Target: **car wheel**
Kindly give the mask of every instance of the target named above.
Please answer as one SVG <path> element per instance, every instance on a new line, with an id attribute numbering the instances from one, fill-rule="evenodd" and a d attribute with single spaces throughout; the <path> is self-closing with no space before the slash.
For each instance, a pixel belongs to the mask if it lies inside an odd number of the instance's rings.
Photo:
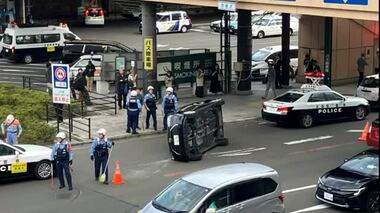
<path id="1" fill-rule="evenodd" d="M 379 192 L 377 191 L 373 191 L 368 195 L 365 206 L 367 212 L 378 212 L 379 208 Z"/>
<path id="2" fill-rule="evenodd" d="M 357 120 L 361 120 L 365 119 L 366 115 L 366 110 L 364 106 L 358 106 L 355 111 L 355 119 Z"/>
<path id="3" fill-rule="evenodd" d="M 260 40 L 261 39 L 265 37 L 265 33 L 263 31 L 259 31 L 261 32 L 258 32 L 257 36 Z"/>
<path id="4" fill-rule="evenodd" d="M 294 32 L 293 31 L 292 29 L 289 29 L 289 36 L 292 36 Z"/>
<path id="5" fill-rule="evenodd" d="M 25 64 L 29 64 L 32 63 L 33 59 L 31 55 L 28 54 L 23 57 L 23 61 Z"/>
<path id="6" fill-rule="evenodd" d="M 314 122 L 314 119 L 312 115 L 308 113 L 305 114 L 304 113 L 301 117 L 300 122 L 301 127 L 306 128 L 308 128 L 312 126 Z"/>
<path id="7" fill-rule="evenodd" d="M 51 165 L 52 165 L 50 161 L 45 160 L 37 163 L 36 167 L 34 169 L 34 174 L 37 179 L 41 180 L 48 179 L 50 177 L 51 173 Z"/>
<path id="8" fill-rule="evenodd" d="M 181 31 L 182 33 L 186 33 L 188 31 L 188 27 L 186 26 L 182 26 Z"/>
<path id="9" fill-rule="evenodd" d="M 228 138 L 221 138 L 216 140 L 218 141 L 217 142 L 218 146 L 226 146 L 230 143 L 229 142 Z"/>

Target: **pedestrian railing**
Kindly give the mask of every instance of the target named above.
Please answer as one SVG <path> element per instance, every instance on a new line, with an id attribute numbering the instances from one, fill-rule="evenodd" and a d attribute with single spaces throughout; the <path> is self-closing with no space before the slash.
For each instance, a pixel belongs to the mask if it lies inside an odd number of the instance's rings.
<path id="1" fill-rule="evenodd" d="M 117 114 L 117 96 L 115 95 L 105 95 L 97 93 L 91 93 L 90 96 L 90 106 L 86 106 L 85 100 L 81 100 L 81 116 L 84 116 L 89 115 L 96 112 L 104 111 L 108 112 L 110 111 L 115 114 Z"/>
<path id="2" fill-rule="evenodd" d="M 23 89 L 29 89 L 38 90 L 40 91 L 47 92 L 47 84 L 46 79 L 34 77 L 24 76 L 22 76 L 22 85 Z"/>
<path id="3" fill-rule="evenodd" d="M 58 107 L 58 105 L 51 105 L 47 104 L 46 107 L 46 121 L 47 123 L 51 122 L 56 121 L 56 125 L 57 131 L 58 132 L 62 130 L 68 131 L 69 139 L 71 142 L 73 134 L 79 131 L 85 134 L 88 139 L 92 138 L 91 137 L 91 118 L 82 117 L 80 114 L 74 112 L 71 106 L 67 104 L 67 109 Z M 79 134 L 74 134 L 77 135 Z"/>

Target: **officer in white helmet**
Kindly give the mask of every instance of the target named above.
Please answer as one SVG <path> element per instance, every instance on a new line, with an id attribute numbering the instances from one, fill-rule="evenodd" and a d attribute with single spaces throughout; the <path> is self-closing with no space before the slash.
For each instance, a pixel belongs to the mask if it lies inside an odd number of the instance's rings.
<path id="1" fill-rule="evenodd" d="M 1 128 L 3 136 L 4 135 L 6 135 L 6 142 L 12 145 L 17 144 L 18 144 L 18 139 L 21 135 L 23 130 L 21 124 L 19 120 L 15 118 L 12 114 L 9 114 L 4 122 L 1 123 Z"/>
<path id="2" fill-rule="evenodd" d="M 153 126 L 155 131 L 157 131 L 157 112 L 156 114 L 157 108 L 157 99 L 154 93 L 154 87 L 152 86 L 148 86 L 147 91 L 149 92 L 145 95 L 144 100 L 144 106 L 147 112 L 146 121 L 146 129 L 149 129 L 150 125 L 150 117 L 154 118 L 153 119 Z"/>
<path id="3" fill-rule="evenodd" d="M 178 110 L 178 102 L 177 98 L 173 93 L 173 89 L 172 87 L 168 87 L 166 90 L 166 94 L 163 99 L 162 105 L 164 113 L 163 126 L 164 126 L 163 131 L 167 130 L 167 119 L 170 114 L 173 114 L 177 112 Z"/>
<path id="4" fill-rule="evenodd" d="M 65 173 L 67 183 L 71 192 L 72 188 L 72 179 L 69 165 L 72 165 L 73 155 L 71 144 L 66 140 L 66 134 L 63 132 L 59 132 L 56 136 L 57 143 L 53 145 L 51 155 L 51 160 L 56 163 L 57 173 L 57 174 L 59 178 L 60 185 L 59 189 L 61 189 L 65 187 L 65 183 L 63 173 Z"/>
<path id="5" fill-rule="evenodd" d="M 136 90 L 132 90 L 130 94 L 130 97 L 127 98 L 127 104 L 128 118 L 127 133 L 130 133 L 132 128 L 132 134 L 138 134 L 138 132 L 136 130 L 138 125 L 138 121 L 139 111 L 141 110 L 142 106 L 141 102 L 140 101 L 137 97 L 137 95 L 138 95 Z"/>
<path id="6" fill-rule="evenodd" d="M 272 59 L 268 59 L 267 62 L 268 66 L 268 70 L 267 77 L 268 78 L 266 86 L 265 94 L 262 98 L 262 99 L 266 99 L 268 95 L 270 89 L 272 89 L 274 97 L 276 97 L 276 88 L 275 90 L 276 84 L 276 73 L 274 67 L 274 60 Z"/>
<path id="7" fill-rule="evenodd" d="M 102 174 L 104 174 L 105 172 L 106 178 L 104 182 L 102 183 L 107 184 L 108 184 L 108 169 L 107 164 L 106 166 L 109 156 L 109 149 L 115 144 L 111 140 L 106 137 L 106 131 L 103 127 L 97 131 L 98 136 L 97 137 L 93 139 L 90 152 L 90 157 L 91 161 L 94 161 L 95 173 L 95 180 L 98 181 L 99 179 L 100 171 L 102 168 Z"/>

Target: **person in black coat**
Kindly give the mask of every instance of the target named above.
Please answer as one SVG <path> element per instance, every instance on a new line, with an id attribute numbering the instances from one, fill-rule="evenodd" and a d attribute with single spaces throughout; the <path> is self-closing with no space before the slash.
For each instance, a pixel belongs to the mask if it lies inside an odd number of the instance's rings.
<path id="1" fill-rule="evenodd" d="M 282 84 L 281 83 L 282 80 L 281 76 L 282 78 L 282 72 L 281 74 L 282 68 L 281 70 L 282 66 L 282 61 L 281 57 L 278 57 L 278 58 L 274 66 L 274 69 L 276 73 L 276 78 L 275 83 L 276 89 L 278 89 L 282 88 Z"/>
<path id="2" fill-rule="evenodd" d="M 86 105 L 91 105 L 89 94 L 86 88 L 87 80 L 86 82 L 86 77 L 83 73 L 83 70 L 79 68 L 78 73 L 74 80 L 74 88 L 80 92 L 80 99 L 83 101 L 85 101 Z"/>
<path id="3" fill-rule="evenodd" d="M 116 76 L 116 90 L 118 98 L 118 103 L 119 109 L 126 108 L 126 99 L 129 91 L 128 78 L 128 77 L 123 69 L 120 69 Z"/>

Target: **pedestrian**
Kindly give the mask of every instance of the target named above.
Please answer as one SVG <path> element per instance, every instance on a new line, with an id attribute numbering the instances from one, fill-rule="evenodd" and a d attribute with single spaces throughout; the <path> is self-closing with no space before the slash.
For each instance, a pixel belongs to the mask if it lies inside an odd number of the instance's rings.
<path id="1" fill-rule="evenodd" d="M 204 76 L 205 74 L 203 70 L 199 67 L 197 67 L 196 70 L 196 88 L 195 95 L 200 98 L 203 98 L 204 96 Z"/>
<path id="2" fill-rule="evenodd" d="M 378 47 L 376 51 L 375 64 L 375 74 L 379 74 L 379 49 Z"/>
<path id="3" fill-rule="evenodd" d="M 275 83 L 276 89 L 281 89 L 282 87 L 281 77 L 282 75 L 281 76 L 282 61 L 281 56 L 278 56 L 278 57 L 274 66 L 274 68 L 276 75 L 276 79 Z"/>
<path id="4" fill-rule="evenodd" d="M 87 89 L 90 93 L 91 92 L 93 91 L 93 87 L 94 77 L 96 69 L 94 65 L 90 59 L 88 62 L 88 64 L 85 68 L 84 75 L 86 76 L 87 82 Z"/>
<path id="5" fill-rule="evenodd" d="M 56 135 L 57 143 L 53 145 L 51 155 L 51 160 L 55 162 L 56 164 L 57 173 L 59 180 L 60 184 L 59 189 L 61 189 L 65 187 L 65 183 L 63 175 L 65 173 L 67 183 L 69 187 L 69 191 L 73 190 L 72 183 L 72 179 L 70 169 L 70 165 L 72 165 L 73 159 L 73 154 L 71 145 L 66 139 L 66 135 L 64 132 L 60 132 Z"/>
<path id="6" fill-rule="evenodd" d="M 132 91 L 131 92 L 130 97 L 127 98 L 127 104 L 128 116 L 128 120 L 127 133 L 130 133 L 132 128 L 132 134 L 138 134 L 137 130 L 136 132 L 139 112 L 141 109 L 141 103 L 137 97 L 137 92 L 138 91 L 134 90 Z"/>
<path id="7" fill-rule="evenodd" d="M 164 80 L 165 82 L 165 86 L 166 88 L 173 87 L 174 78 L 173 74 L 171 70 L 167 70 L 166 73 Z"/>
<path id="8" fill-rule="evenodd" d="M 82 69 L 79 69 L 77 74 L 74 80 L 74 88 L 79 91 L 80 94 L 79 95 L 80 100 L 85 102 L 87 106 L 88 105 L 91 105 L 90 98 L 89 94 L 86 88 L 86 78 Z"/>
<path id="9" fill-rule="evenodd" d="M 357 85 L 358 87 L 361 84 L 364 78 L 365 65 L 366 66 L 368 66 L 368 63 L 366 61 L 365 54 L 363 53 L 361 53 L 361 57 L 358 58 L 357 63 L 357 68 L 359 75 L 359 77 Z"/>
<path id="10" fill-rule="evenodd" d="M 215 64 L 215 65 L 212 70 L 211 77 L 211 79 L 210 92 L 216 94 L 214 93 L 218 93 L 222 91 L 222 89 L 220 81 L 220 69 L 218 64 Z"/>
<path id="11" fill-rule="evenodd" d="M 102 168 L 102 174 L 105 174 L 106 178 L 105 179 L 104 184 L 108 184 L 109 177 L 108 172 L 108 166 L 107 164 L 109 156 L 109 150 L 113 145 L 114 147 L 114 142 L 113 142 L 106 137 L 106 131 L 103 127 L 97 131 L 98 137 L 94 138 L 92 142 L 90 153 L 90 157 L 91 161 L 94 161 L 95 173 L 95 181 L 99 181 L 100 171 Z"/>
<path id="12" fill-rule="evenodd" d="M 149 129 L 150 125 L 150 117 L 152 117 L 153 121 L 153 126 L 155 131 L 157 131 L 157 112 L 156 114 L 157 106 L 156 104 L 157 102 L 156 96 L 154 94 L 154 87 L 152 86 L 148 86 L 147 91 L 149 92 L 145 95 L 144 100 L 144 106 L 146 110 L 147 113 L 146 118 L 146 129 Z"/>
<path id="13" fill-rule="evenodd" d="M 136 89 L 137 86 L 137 82 L 138 76 L 135 70 L 131 70 L 128 76 L 128 81 L 130 88 L 135 89 Z"/>
<path id="14" fill-rule="evenodd" d="M 1 127 L 3 136 L 4 135 L 6 135 L 6 142 L 12 145 L 14 145 L 18 144 L 18 139 L 19 139 L 21 135 L 23 130 L 21 124 L 19 120 L 15 118 L 12 114 L 9 114 L 4 122 L 2 122 Z"/>
<path id="15" fill-rule="evenodd" d="M 275 98 L 277 96 L 276 93 L 275 83 L 276 81 L 276 73 L 274 69 L 274 63 L 273 59 L 269 59 L 267 60 L 268 68 L 268 75 L 267 73 L 268 80 L 266 86 L 265 94 L 262 98 L 262 99 L 266 99 L 268 95 L 269 90 L 272 89 Z"/>
<path id="16" fill-rule="evenodd" d="M 126 98 L 128 94 L 129 90 L 128 80 L 128 76 L 126 75 L 125 74 L 124 69 L 120 69 L 116 76 L 116 87 L 118 99 L 118 103 L 119 109 L 126 108 Z"/>
<path id="17" fill-rule="evenodd" d="M 163 131 L 167 130 L 168 126 L 167 125 L 167 120 L 168 116 L 178 111 L 178 102 L 177 98 L 173 93 L 173 89 L 172 87 L 168 87 L 166 90 L 166 94 L 163 99 L 162 106 L 164 112 L 163 125 L 164 126 Z"/>

